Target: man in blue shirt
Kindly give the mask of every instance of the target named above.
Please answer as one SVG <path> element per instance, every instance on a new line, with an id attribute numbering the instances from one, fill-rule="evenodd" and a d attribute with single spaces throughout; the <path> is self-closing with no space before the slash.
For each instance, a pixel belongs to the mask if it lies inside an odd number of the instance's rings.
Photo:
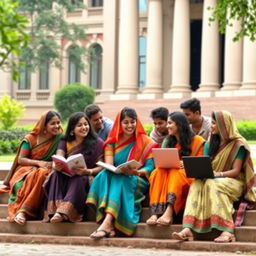
<path id="1" fill-rule="evenodd" d="M 104 117 L 103 116 L 102 111 L 97 104 L 90 104 L 85 107 L 84 111 L 86 115 L 89 119 L 95 131 L 98 135 L 101 138 L 105 141 L 113 125 L 113 121 L 108 118 Z"/>

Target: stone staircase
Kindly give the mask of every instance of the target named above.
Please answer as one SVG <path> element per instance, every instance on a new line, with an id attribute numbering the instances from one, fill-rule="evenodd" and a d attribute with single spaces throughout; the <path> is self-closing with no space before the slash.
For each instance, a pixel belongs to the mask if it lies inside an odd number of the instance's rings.
<path id="1" fill-rule="evenodd" d="M 59 244 L 78 245 L 103 246 L 111 246 L 126 247 L 170 249 L 201 251 L 208 251 L 249 252 L 256 251 L 256 210 L 247 211 L 244 226 L 236 228 L 235 232 L 237 241 L 233 243 L 218 244 L 211 241 L 219 234 L 217 232 L 198 236 L 195 241 L 185 242 L 170 239 L 171 232 L 181 230 L 181 224 L 174 224 L 169 227 L 161 227 L 159 226 L 151 227 L 145 224 L 146 219 L 150 216 L 148 207 L 144 206 L 140 222 L 133 237 L 129 238 L 125 237 L 119 237 L 104 239 L 98 241 L 94 241 L 88 237 L 98 226 L 94 221 L 95 217 L 93 210 L 88 208 L 86 215 L 86 221 L 78 223 L 43 223 L 40 221 L 28 221 L 23 227 L 15 223 L 10 223 L 6 220 L 8 195 L 4 194 L 0 194 L 0 242 L 25 243 L 36 243 Z M 0 170 L 0 177 L 1 181 L 5 177 L 7 170 Z"/>

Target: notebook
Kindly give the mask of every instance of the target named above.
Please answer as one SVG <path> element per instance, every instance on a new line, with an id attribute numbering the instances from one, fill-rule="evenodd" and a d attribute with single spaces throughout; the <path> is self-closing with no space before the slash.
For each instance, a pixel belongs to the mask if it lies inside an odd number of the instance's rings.
<path id="1" fill-rule="evenodd" d="M 182 158 L 184 166 L 184 167 L 187 177 L 192 178 L 202 179 L 205 178 L 215 178 L 214 175 L 211 163 L 210 157 L 208 156 L 183 156 Z"/>
<path id="2" fill-rule="evenodd" d="M 169 168 L 167 169 L 174 168 L 180 168 L 180 162 L 178 150 L 175 148 L 153 148 L 152 151 L 155 167 L 160 168 Z"/>

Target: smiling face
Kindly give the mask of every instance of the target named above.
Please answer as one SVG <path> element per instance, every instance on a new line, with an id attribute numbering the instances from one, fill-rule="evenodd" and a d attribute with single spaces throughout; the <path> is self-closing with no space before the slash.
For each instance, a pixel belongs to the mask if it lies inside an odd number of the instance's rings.
<path id="1" fill-rule="evenodd" d="M 59 117 L 55 115 L 55 116 L 52 117 L 47 123 L 45 129 L 46 133 L 52 135 L 52 136 L 56 136 L 60 131 L 60 124 L 61 122 Z"/>
<path id="2" fill-rule="evenodd" d="M 121 127 L 123 131 L 123 133 L 124 135 L 129 137 L 133 136 L 134 133 L 136 129 L 136 123 L 137 125 L 136 119 L 131 118 L 127 116 L 125 116 L 123 120 L 121 122 Z"/>
<path id="3" fill-rule="evenodd" d="M 156 129 L 159 133 L 165 135 L 163 134 L 167 134 L 167 121 L 164 120 L 160 118 L 153 118 L 153 122 Z"/>
<path id="4" fill-rule="evenodd" d="M 174 136 L 178 136 L 179 134 L 178 127 L 176 123 L 169 117 L 167 122 L 168 134 Z"/>
<path id="5" fill-rule="evenodd" d="M 83 116 L 82 119 L 81 117 L 75 126 L 73 132 L 75 137 L 78 138 L 83 138 L 87 136 L 89 132 L 90 128 L 89 124 L 85 118 Z"/>
<path id="6" fill-rule="evenodd" d="M 212 119 L 211 126 L 211 133 L 214 134 L 219 134 L 219 129 L 217 125 L 216 120 Z"/>
<path id="7" fill-rule="evenodd" d="M 190 124 L 192 124 L 196 122 L 200 117 L 200 115 L 199 111 L 196 111 L 194 112 L 189 109 L 182 109 L 183 112 L 186 116 Z"/>
<path id="8" fill-rule="evenodd" d="M 103 128 L 103 116 L 102 112 L 99 111 L 99 112 L 91 116 L 90 121 L 93 126 L 95 131 L 98 132 Z"/>

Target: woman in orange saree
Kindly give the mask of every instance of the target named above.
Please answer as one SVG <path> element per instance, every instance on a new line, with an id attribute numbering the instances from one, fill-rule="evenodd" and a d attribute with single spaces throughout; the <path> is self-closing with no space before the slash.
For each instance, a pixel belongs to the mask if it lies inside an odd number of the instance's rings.
<path id="1" fill-rule="evenodd" d="M 124 234 L 130 236 L 134 233 L 137 223 L 139 222 L 141 210 L 141 203 L 144 198 L 148 188 L 148 179 L 152 170 L 154 169 L 154 165 L 151 152 L 153 147 L 158 147 L 158 144 L 148 137 L 134 109 L 128 108 L 124 108 L 117 116 L 112 129 L 105 143 L 104 153 L 105 157 L 105 162 L 117 166 L 130 160 L 136 159 L 142 165 L 138 170 L 132 169 L 125 170 L 125 173 L 116 174 L 106 169 L 101 171 L 94 179 L 90 188 L 86 203 L 96 206 L 96 222 L 102 222 L 98 229 L 90 235 L 91 239 L 100 239 L 104 237 L 112 237 L 115 233 L 114 229 L 118 230 Z"/>
<path id="2" fill-rule="evenodd" d="M 152 216 L 147 221 L 147 225 L 168 225 L 172 223 L 173 219 L 173 210 L 177 215 L 185 206 L 186 198 L 188 193 L 189 187 L 193 180 L 193 178 L 187 178 L 182 161 L 181 161 L 179 169 L 170 169 L 156 168 L 152 173 L 149 179 L 150 185 L 150 192 L 149 190 L 151 212 Z M 169 115 L 167 127 L 169 135 L 163 142 L 162 147 L 178 148 L 180 157 L 189 155 L 198 156 L 203 154 L 203 146 L 205 141 L 202 137 L 197 135 L 195 136 L 191 130 L 186 117 L 182 112 L 174 112 Z"/>
<path id="3" fill-rule="evenodd" d="M 11 222 L 15 222 L 22 225 L 25 224 L 27 217 L 31 217 L 33 218 L 37 217 L 44 195 L 42 186 L 47 176 L 51 172 L 52 166 L 51 157 L 55 152 L 61 137 L 62 129 L 60 125 L 60 115 L 54 111 L 48 111 L 42 115 L 31 132 L 25 136 L 20 145 L 14 161 L 13 165 L 4 182 L 6 186 L 0 192 L 9 192 L 8 211 L 8 220 Z"/>

